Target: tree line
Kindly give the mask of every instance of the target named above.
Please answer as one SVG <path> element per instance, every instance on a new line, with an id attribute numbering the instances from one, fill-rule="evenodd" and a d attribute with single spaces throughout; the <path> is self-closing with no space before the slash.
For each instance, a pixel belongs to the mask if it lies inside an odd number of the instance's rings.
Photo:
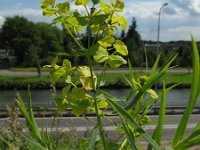
<path id="1" fill-rule="evenodd" d="M 86 58 L 80 54 L 78 56 L 76 52 L 77 48 L 73 42 L 73 39 L 63 30 L 54 25 L 48 23 L 40 22 L 35 23 L 26 19 L 25 17 L 19 16 L 15 16 L 13 17 L 7 17 L 4 23 L 0 29 L 0 49 L 5 49 L 8 60 L 10 56 L 14 56 L 14 66 L 23 67 L 32 67 L 46 65 L 50 63 L 54 55 L 59 55 L 63 58 L 67 58 L 71 60 L 74 65 L 82 65 L 87 63 Z M 152 41 L 143 41 L 140 35 L 137 30 L 136 18 L 133 18 L 131 23 L 129 26 L 127 31 L 121 31 L 121 35 L 116 35 L 116 38 L 121 39 L 127 46 L 129 53 L 128 59 L 129 59 L 134 67 L 145 67 L 148 60 L 148 67 L 152 67 L 154 62 L 156 58 L 156 47 L 146 46 L 147 45 L 156 45 L 156 43 Z M 178 58 L 173 64 L 182 67 L 191 67 L 191 43 L 184 41 L 177 41 L 173 42 L 161 43 L 160 53 L 162 53 L 161 61 L 161 66 L 167 56 L 174 52 L 178 52 L 179 54 Z M 83 45 L 87 45 L 87 37 L 88 33 L 87 31 L 76 37 L 80 39 Z M 146 49 L 146 56 L 144 49 Z"/>

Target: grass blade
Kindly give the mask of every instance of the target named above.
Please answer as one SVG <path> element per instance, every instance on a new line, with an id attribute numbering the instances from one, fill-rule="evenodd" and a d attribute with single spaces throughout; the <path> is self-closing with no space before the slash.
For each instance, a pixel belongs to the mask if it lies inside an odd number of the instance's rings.
<path id="1" fill-rule="evenodd" d="M 173 54 L 168 60 L 168 62 L 164 65 L 166 66 L 163 66 L 161 70 L 150 78 L 147 82 L 146 81 L 141 89 L 134 98 L 128 105 L 126 108 L 126 110 L 128 110 L 134 107 L 139 100 L 141 96 L 145 93 L 145 91 L 155 84 L 160 78 L 164 75 L 168 68 L 174 60 L 176 58 L 177 54 Z"/>
<path id="2" fill-rule="evenodd" d="M 99 130 L 97 126 L 95 126 L 95 128 L 94 126 L 92 130 L 89 130 L 90 134 L 89 139 L 89 147 L 92 149 L 94 149 L 96 141 L 97 141 L 98 133 L 99 135 Z"/>
<path id="3" fill-rule="evenodd" d="M 39 128 L 38 128 L 33 115 L 33 112 L 29 112 L 32 111 L 30 107 L 28 112 L 20 95 L 19 94 L 18 92 L 17 96 L 16 101 L 20 110 L 24 116 L 26 120 L 27 127 L 30 133 L 34 140 L 40 144 L 42 148 L 43 146 L 44 150 L 46 146 L 41 137 L 40 133 Z M 31 105 L 31 103 L 28 104 Z"/>
<path id="4" fill-rule="evenodd" d="M 154 101 L 157 101 L 157 98 L 150 98 L 146 100 L 141 107 L 141 110 L 145 109 L 145 113 L 144 111 L 145 114 L 149 112 L 151 109 L 147 109 L 154 106 L 152 105 L 156 105 L 156 102 Z M 165 89 L 165 91 L 166 93 L 170 91 L 177 86 L 181 84 L 180 83 L 176 83 L 178 84 L 175 84 Z M 162 92 L 160 92 L 159 94 L 158 92 L 158 97 L 161 97 L 162 96 Z"/>
<path id="5" fill-rule="evenodd" d="M 192 47 L 193 45 L 192 52 L 193 64 L 192 79 L 192 83 L 190 95 L 188 105 L 184 113 L 177 129 L 172 142 L 172 147 L 176 147 L 177 143 L 180 142 L 184 135 L 184 133 L 186 129 L 187 124 L 190 116 L 196 103 L 199 92 L 199 82 L 200 74 L 199 69 L 200 71 L 199 60 L 199 55 L 196 43 L 195 42 L 193 36 L 192 38 Z"/>
<path id="6" fill-rule="evenodd" d="M 162 136 L 163 127 L 165 114 L 166 100 L 166 93 L 165 86 L 165 82 L 163 82 L 163 86 L 162 97 L 161 102 L 159 115 L 157 127 L 155 133 L 156 131 L 155 138 L 156 142 L 160 145 Z"/>
<path id="7" fill-rule="evenodd" d="M 156 129 L 155 129 L 152 137 L 157 143 L 159 145 L 161 144 L 161 140 L 163 131 L 164 119 L 165 115 L 166 99 L 166 95 L 165 82 L 163 82 L 163 88 L 161 101 L 159 114 L 158 121 Z M 148 145 L 148 150 L 152 150 L 152 146 L 150 145 Z"/>
<path id="8" fill-rule="evenodd" d="M 199 123 L 194 127 L 196 128 L 193 128 L 189 135 L 174 148 L 176 149 L 188 149 L 195 146 L 200 144 L 200 123 Z"/>
<path id="9" fill-rule="evenodd" d="M 123 132 L 124 130 L 127 137 L 129 144 L 132 150 L 137 150 L 137 148 L 134 142 L 135 142 L 135 139 L 133 134 L 127 124 L 127 122 L 126 124 L 122 118 L 121 119 L 122 124 L 123 128 Z"/>
<path id="10" fill-rule="evenodd" d="M 146 71 L 148 68 L 148 57 L 147 52 L 145 46 L 144 48 L 145 59 L 146 65 L 145 63 L 146 67 Z"/>
<path id="11" fill-rule="evenodd" d="M 155 62 L 152 68 L 152 70 L 150 74 L 150 76 L 154 75 L 156 72 L 157 67 L 161 56 L 161 55 L 160 53 L 157 57 Z"/>
<path id="12" fill-rule="evenodd" d="M 129 113 L 125 109 L 108 97 L 107 100 L 113 108 L 122 118 L 123 119 L 127 120 L 134 129 L 139 132 L 142 137 L 156 149 L 154 150 L 159 150 L 160 148 L 158 144 L 153 140 L 149 134 L 145 132 L 143 128 L 137 124 L 137 123 Z"/>

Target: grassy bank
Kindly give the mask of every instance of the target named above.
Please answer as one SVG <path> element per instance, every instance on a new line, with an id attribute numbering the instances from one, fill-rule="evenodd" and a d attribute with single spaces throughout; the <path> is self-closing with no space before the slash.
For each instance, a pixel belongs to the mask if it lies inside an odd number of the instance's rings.
<path id="1" fill-rule="evenodd" d="M 28 76 L 20 77 L 14 77 L 4 76 L 0 76 L 0 89 L 27 89 L 27 85 L 31 85 L 32 89 L 47 89 L 51 88 L 50 76 L 43 76 L 39 77 L 35 76 L 26 77 Z M 103 79 L 105 82 L 104 88 L 122 88 L 127 87 L 129 86 L 127 82 L 125 81 L 124 77 L 129 78 L 129 74 L 128 73 L 124 74 L 116 73 L 109 73 L 104 76 Z M 179 88 L 184 87 L 182 88 L 188 87 L 191 82 L 191 74 L 189 73 L 168 73 L 160 80 L 166 80 L 166 83 L 169 85 L 176 83 L 183 83 L 178 86 Z M 57 88 L 60 88 L 64 86 L 64 82 L 60 80 L 57 83 Z M 145 74 L 146 73 L 139 72 L 141 73 L 135 73 L 135 76 L 137 76 Z M 73 79 L 74 80 L 75 80 L 79 77 L 75 76 Z M 161 86 L 161 82 L 160 81 L 159 86 Z"/>

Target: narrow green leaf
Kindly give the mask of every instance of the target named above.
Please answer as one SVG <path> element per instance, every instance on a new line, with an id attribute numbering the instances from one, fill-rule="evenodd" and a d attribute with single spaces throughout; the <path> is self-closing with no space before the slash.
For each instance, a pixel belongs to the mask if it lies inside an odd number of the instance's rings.
<path id="1" fill-rule="evenodd" d="M 154 75 L 156 72 L 157 67 L 160 59 L 161 54 L 160 53 L 157 57 L 155 62 L 153 66 L 151 71 L 150 76 Z"/>
<path id="2" fill-rule="evenodd" d="M 89 129 L 90 134 L 89 139 L 89 147 L 92 149 L 94 149 L 95 145 L 96 141 L 97 143 L 98 138 L 99 130 L 98 126 L 96 126 L 91 129 L 92 130 Z"/>
<path id="3" fill-rule="evenodd" d="M 185 110 L 181 120 L 179 124 L 173 139 L 172 143 L 172 147 L 176 147 L 176 146 L 182 139 L 184 135 L 188 121 L 196 103 L 199 92 L 199 89 L 198 89 L 200 86 L 199 87 L 200 73 L 199 56 L 199 55 L 198 51 L 197 46 L 193 37 L 192 38 L 192 47 L 193 45 L 192 52 L 193 69 L 192 74 L 192 82 L 190 95 L 188 103 L 186 110 Z"/>
<path id="4" fill-rule="evenodd" d="M 155 140 L 160 146 L 162 137 L 163 129 L 164 121 L 165 113 L 166 99 L 166 95 L 165 82 L 163 82 L 163 88 L 161 101 L 160 108 L 159 116 L 158 121 L 157 127 L 155 132 L 156 132 L 155 136 Z"/>
<path id="5" fill-rule="evenodd" d="M 146 109 L 144 108 L 149 108 L 150 106 L 154 104 L 154 102 L 158 99 L 156 98 L 157 99 L 150 97 L 152 98 L 147 99 L 143 104 L 141 108 L 141 110 Z M 175 84 L 165 89 L 166 93 L 168 92 L 177 86 L 181 84 L 182 83 L 179 83 Z M 158 93 L 158 97 L 159 97 L 163 94 L 162 93 L 163 92 Z"/>
<path id="6" fill-rule="evenodd" d="M 145 60 L 146 67 L 146 71 L 148 68 L 148 57 L 147 52 L 145 46 L 144 48 Z"/>
<path id="7" fill-rule="evenodd" d="M 174 53 L 170 55 L 161 67 L 160 70 L 161 71 L 165 71 L 169 68 L 171 64 L 177 56 L 179 54 L 176 53 Z"/>
<path id="8" fill-rule="evenodd" d="M 142 95 L 146 92 L 147 88 L 148 89 L 156 83 L 165 73 L 172 62 L 173 62 L 177 55 L 174 55 L 170 56 L 170 57 L 166 63 L 166 65 L 162 67 L 162 69 L 157 73 L 156 73 L 152 76 L 151 77 L 148 81 L 144 83 L 144 84 L 137 94 L 131 102 L 130 102 L 126 108 L 128 110 L 134 107 L 137 103 Z"/>
<path id="9" fill-rule="evenodd" d="M 189 135 L 176 146 L 175 149 L 188 149 L 200 144 L 200 123 L 199 123 L 194 127 L 196 128 L 193 128 Z"/>
<path id="10" fill-rule="evenodd" d="M 112 106 L 114 110 L 116 110 L 119 115 L 126 120 L 129 121 L 130 125 L 138 132 L 139 132 L 140 135 L 149 143 L 156 149 L 154 150 L 159 150 L 160 148 L 158 144 L 153 140 L 149 134 L 145 132 L 141 126 L 137 124 L 137 123 L 134 119 L 128 112 L 129 111 L 127 111 L 115 102 L 113 101 L 111 101 L 113 100 L 109 98 L 107 99 L 108 101 Z"/>
<path id="11" fill-rule="evenodd" d="M 44 141 L 41 138 L 40 132 L 38 127 L 37 126 L 37 125 L 34 118 L 33 113 L 30 107 L 31 105 L 31 103 L 29 103 L 29 111 L 27 111 L 26 106 L 25 106 L 23 101 L 20 95 L 19 94 L 18 92 L 17 97 L 17 103 L 19 107 L 20 110 L 24 116 L 26 120 L 26 125 L 27 123 L 28 130 L 30 133 L 33 139 L 45 149 L 46 149 L 46 145 Z"/>
<path id="12" fill-rule="evenodd" d="M 142 87 L 134 98 L 128 105 L 126 108 L 128 110 L 132 108 L 136 105 L 140 98 L 146 91 L 148 89 L 153 85 L 156 83 L 154 82 L 157 82 L 164 74 L 164 72 L 161 72 L 156 74 L 151 78 L 149 78 L 151 79 L 147 81 Z"/>
<path id="13" fill-rule="evenodd" d="M 46 150 L 46 148 L 44 147 L 34 139 L 27 135 L 28 134 L 23 133 L 19 135 L 22 135 L 23 138 L 26 139 L 27 142 L 31 142 L 29 143 L 36 146 L 36 147 L 41 149 L 42 150 Z"/>
<path id="14" fill-rule="evenodd" d="M 127 137 L 129 144 L 131 148 L 131 150 L 137 150 L 137 148 L 135 144 L 135 139 L 132 133 L 132 130 L 131 132 L 128 126 L 126 122 L 125 124 L 125 120 L 124 120 L 121 118 L 120 118 L 122 123 L 123 129 L 123 130 L 125 133 Z"/>

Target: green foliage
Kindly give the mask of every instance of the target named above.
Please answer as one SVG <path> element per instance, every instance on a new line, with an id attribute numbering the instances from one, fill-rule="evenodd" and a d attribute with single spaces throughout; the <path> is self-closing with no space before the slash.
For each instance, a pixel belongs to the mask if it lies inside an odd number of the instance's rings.
<path id="1" fill-rule="evenodd" d="M 125 18 L 118 13 L 124 9 L 124 3 L 120 0 L 112 1 L 108 3 L 101 1 L 92 1 L 93 5 L 91 11 L 88 10 L 89 0 L 76 0 L 74 4 L 79 5 L 85 9 L 85 13 L 81 13 L 78 9 L 74 10 L 70 10 L 70 3 L 61 3 L 57 4 L 55 0 L 42 0 L 41 5 L 44 15 L 48 17 L 55 15 L 54 23 L 60 22 L 64 29 L 74 42 L 77 48 L 76 53 L 82 56 L 86 56 L 88 64 L 85 66 L 74 67 L 68 59 L 63 59 L 61 64 L 57 56 L 50 65 L 46 65 L 50 70 L 50 75 L 53 87 L 57 81 L 62 80 L 66 83 L 60 95 L 55 95 L 54 99 L 57 107 L 56 111 L 64 111 L 70 108 L 75 116 L 81 116 L 86 111 L 96 112 L 97 121 L 92 136 L 95 139 L 88 142 L 83 139 L 77 149 L 91 148 L 100 149 L 138 149 L 142 137 L 149 145 L 149 149 L 153 148 L 157 150 L 161 149 L 162 132 L 165 113 L 166 93 L 176 85 L 165 89 L 165 81 L 163 85 L 163 91 L 158 94 L 152 88 L 159 80 L 163 78 L 168 69 L 173 68 L 172 64 L 178 54 L 173 54 L 168 57 L 163 65 L 157 72 L 157 69 L 161 55 L 159 55 L 155 62 L 150 75 L 134 76 L 130 60 L 129 63 L 130 77 L 125 79 L 131 88 L 129 93 L 125 100 L 114 96 L 99 89 L 104 83 L 102 79 L 107 67 L 116 68 L 128 62 L 123 57 L 128 55 L 129 48 L 127 48 L 123 41 L 114 38 L 113 34 L 117 29 L 118 26 L 125 30 L 126 24 Z M 183 136 L 186 128 L 187 123 L 194 107 L 200 90 L 199 54 L 193 38 L 193 80 L 191 94 L 188 106 L 185 112 L 175 135 L 172 145 L 169 149 L 174 149 L 189 148 L 199 143 L 199 124 L 194 128 L 189 136 L 183 140 Z M 33 143 L 45 149 L 53 149 L 55 146 L 48 134 L 41 134 L 34 119 L 30 99 L 29 102 L 29 109 L 28 111 L 18 95 L 18 105 L 26 119 L 28 127 Z M 114 109 L 113 113 L 117 114 L 121 119 L 121 124 L 116 123 L 110 119 L 113 124 L 117 126 L 122 135 L 124 140 L 122 142 L 114 143 L 110 142 L 106 139 L 101 118 L 103 116 L 107 117 L 105 112 L 108 107 L 112 107 Z M 152 138 L 146 131 L 146 127 L 151 121 L 147 114 L 150 110 L 154 103 L 159 97 L 162 97 L 158 125 Z M 130 31 L 136 33 L 136 23 L 133 18 L 132 28 L 127 35 L 132 40 L 128 41 L 134 43 L 139 47 L 141 37 L 133 35 Z M 87 45 L 84 45 L 79 38 L 79 31 L 87 29 Z M 93 63 L 103 64 L 101 75 L 97 77 L 94 72 Z M 78 74 L 78 79 L 72 80 L 75 70 Z M 101 139 L 97 140 L 97 128 Z M 87 91 L 90 91 L 92 94 L 88 96 Z M 150 94 L 150 98 L 145 97 Z M 100 4 L 96 8 L 96 4 Z M 93 39 L 91 35 L 95 35 Z"/>
<path id="2" fill-rule="evenodd" d="M 107 51 L 104 47 L 100 46 L 99 45 L 95 55 L 94 56 L 94 60 L 98 63 L 102 63 L 108 60 L 109 60 L 109 55 Z"/>
<path id="3" fill-rule="evenodd" d="M 114 44 L 114 48 L 115 48 L 117 52 L 124 56 L 127 56 L 128 55 L 128 51 L 127 48 L 123 42 L 119 40 L 116 40 Z"/>
<path id="4" fill-rule="evenodd" d="M 68 108 L 71 108 L 75 115 L 78 116 L 82 114 L 86 110 L 95 111 L 97 115 L 99 130 L 101 136 L 104 149 L 106 149 L 110 146 L 106 143 L 102 127 L 100 115 L 100 108 L 108 107 L 104 99 L 99 99 L 98 95 L 100 85 L 92 67 L 93 61 L 92 56 L 97 63 L 104 63 L 105 66 L 109 65 L 111 67 L 115 68 L 121 66 L 122 64 L 126 64 L 126 60 L 122 57 L 120 55 L 124 56 L 128 55 L 128 51 L 125 45 L 122 41 L 115 39 L 113 35 L 118 25 L 125 29 L 126 25 L 126 21 L 124 17 L 121 16 L 117 13 L 122 11 L 124 4 L 121 0 L 113 1 L 112 0 L 110 4 L 100 1 L 100 8 L 94 8 L 95 4 L 99 4 L 99 1 L 92 1 L 94 5 L 90 12 L 87 7 L 89 0 L 82 1 L 78 0 L 75 1 L 75 5 L 79 5 L 84 7 L 86 14 L 80 13 L 78 9 L 71 11 L 69 10 L 70 6 L 67 4 L 64 12 L 62 7 L 57 6 L 62 4 L 56 4 L 55 1 L 43 0 L 41 4 L 41 8 L 43 9 L 43 15 L 47 16 L 51 16 L 54 14 L 56 17 L 53 22 L 56 23 L 61 22 L 62 25 L 67 34 L 69 34 L 76 44 L 78 53 L 85 55 L 87 58 L 89 63 L 88 66 L 83 66 L 75 68 L 79 75 L 79 80 L 74 82 L 71 81 L 71 72 L 67 72 L 75 69 L 69 65 L 69 60 L 63 60 L 71 67 L 61 66 L 57 65 L 57 58 L 52 62 L 51 66 L 46 66 L 52 68 L 50 74 L 53 82 L 54 82 L 63 77 L 65 82 L 66 80 L 67 87 L 63 89 L 64 95 L 54 97 L 56 101 L 59 110 L 64 110 Z M 78 36 L 78 32 L 84 29 L 88 29 L 88 42 L 86 47 L 82 42 L 76 38 Z M 94 91 L 94 96 L 92 97 L 86 94 L 84 90 Z M 98 39 L 98 34 L 102 34 L 106 37 Z M 96 38 L 92 39 L 91 36 L 92 34 L 96 35 Z M 111 55 L 109 52 L 110 50 L 114 51 Z M 81 94 L 77 98 L 77 93 Z"/>
<path id="5" fill-rule="evenodd" d="M 82 5 L 86 6 L 90 0 L 76 0 L 75 4 L 78 5 Z"/>
<path id="6" fill-rule="evenodd" d="M 16 63 L 17 65 L 21 65 L 25 63 L 26 64 L 27 64 L 26 59 L 27 55 L 30 45 L 32 45 L 32 43 L 30 39 L 20 38 L 16 38 L 15 40 L 14 38 L 14 43 L 13 48 L 16 50 L 14 51 L 16 58 Z"/>
<path id="7" fill-rule="evenodd" d="M 27 126 L 30 133 L 33 139 L 33 144 L 34 144 L 38 145 L 41 149 L 45 149 L 47 148 L 47 144 L 44 141 L 44 140 L 41 135 L 38 127 L 34 118 L 33 112 L 31 107 L 32 107 L 31 103 L 30 94 L 29 92 L 29 102 L 28 100 L 29 106 L 29 110 L 27 110 L 22 99 L 18 93 L 17 100 L 18 107 L 20 108 L 20 110 L 26 119 Z"/>
<path id="8" fill-rule="evenodd" d="M 49 52 L 58 52 L 63 51 L 63 35 L 62 31 L 57 28 L 58 27 L 52 26 L 53 25 L 46 23 L 44 23 L 40 22 L 42 23 L 37 23 L 35 24 L 37 31 L 37 43 L 34 45 L 37 46 L 39 48 L 38 51 L 37 51 L 40 58 L 46 58 L 49 54 Z"/>
<path id="9" fill-rule="evenodd" d="M 16 65 L 18 66 L 31 67 L 36 66 L 35 60 L 42 58 L 46 58 L 49 54 L 49 52 L 62 51 L 63 51 L 63 36 L 62 31 L 61 31 L 56 27 L 46 23 L 34 23 L 30 21 L 23 17 L 15 16 L 13 17 L 8 17 L 5 21 L 1 28 L 0 33 L 2 48 L 5 48 L 9 57 L 10 53 L 16 57 Z"/>
<path id="10" fill-rule="evenodd" d="M 199 95 L 200 85 L 199 87 L 200 75 L 200 67 L 199 58 L 199 54 L 196 43 L 195 42 L 193 37 L 192 37 L 193 55 L 193 68 L 192 83 L 190 97 L 188 103 L 188 105 L 185 111 L 181 120 L 174 136 L 172 144 L 173 148 L 177 148 L 177 145 L 182 141 L 186 128 L 187 124 L 193 109 L 197 101 L 197 99 Z M 191 146 L 191 147 L 195 145 L 195 143 L 189 145 Z"/>

